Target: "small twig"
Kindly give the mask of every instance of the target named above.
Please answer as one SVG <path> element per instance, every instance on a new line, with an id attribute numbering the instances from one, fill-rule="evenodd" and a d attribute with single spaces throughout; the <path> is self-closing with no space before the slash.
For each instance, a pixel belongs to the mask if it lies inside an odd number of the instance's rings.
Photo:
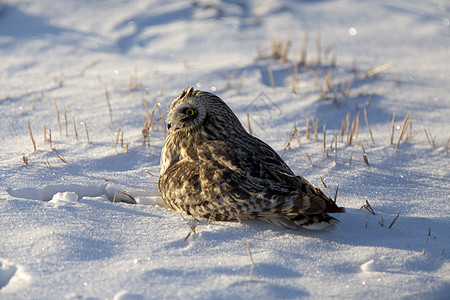
<path id="1" fill-rule="evenodd" d="M 309 115 L 307 112 L 306 119 L 306 136 L 307 140 L 310 140 L 310 135 L 311 131 L 309 123 Z"/>
<path id="2" fill-rule="evenodd" d="M 61 130 L 60 117 L 57 104 L 56 99 L 54 99 L 54 104 L 56 112 L 58 124 L 59 133 L 61 136 Z"/>
<path id="3" fill-rule="evenodd" d="M 112 115 L 112 110 L 109 98 L 108 89 L 107 91 L 107 87 L 106 85 L 104 86 L 105 90 L 105 96 L 108 108 L 110 119 L 111 124 L 113 122 Z"/>
<path id="4" fill-rule="evenodd" d="M 355 135 L 355 139 L 359 138 L 358 137 L 359 131 L 359 112 L 357 113 L 356 122 L 356 126 Z"/>
<path id="5" fill-rule="evenodd" d="M 23 152 L 23 156 L 22 159 L 25 164 L 28 165 L 28 159 Z"/>
<path id="6" fill-rule="evenodd" d="M 68 164 L 67 160 L 64 158 L 62 154 L 60 155 L 57 153 L 55 149 L 53 149 L 54 154 L 60 159 L 63 163 Z"/>
<path id="7" fill-rule="evenodd" d="M 395 112 L 393 112 L 393 117 L 392 119 L 391 130 L 390 143 L 392 146 L 394 137 L 395 119 Z"/>
<path id="8" fill-rule="evenodd" d="M 85 121 L 84 124 L 85 130 L 87 142 L 88 144 L 92 142 L 89 140 L 88 130 L 87 128 L 87 124 Z"/>
<path id="9" fill-rule="evenodd" d="M 339 188 L 339 185 L 337 185 L 334 198 L 334 203 L 336 203 L 337 199 L 338 192 Z"/>
<path id="10" fill-rule="evenodd" d="M 373 209 L 367 199 L 365 203 L 360 209 L 360 210 L 363 209 L 365 209 L 369 211 L 372 215 L 376 215 L 375 211 Z"/>
<path id="11" fill-rule="evenodd" d="M 121 202 L 127 203 L 130 204 L 137 204 L 137 202 L 134 197 L 125 191 L 121 190 L 122 191 L 118 191 L 114 194 L 113 203 L 116 203 L 116 198 Z M 128 197 L 129 197 L 129 199 L 125 199 L 121 197 L 119 198 L 120 195 L 124 195 Z"/>
<path id="12" fill-rule="evenodd" d="M 409 120 L 408 117 L 408 113 L 405 117 L 405 118 L 402 125 L 399 137 L 395 148 L 394 153 L 396 153 L 401 140 L 403 136 Z"/>
<path id="13" fill-rule="evenodd" d="M 393 67 L 395 65 L 391 62 L 385 64 L 374 68 L 361 75 L 361 78 L 364 79 L 371 77 L 377 74 L 389 69 Z"/>
<path id="14" fill-rule="evenodd" d="M 368 128 L 368 130 L 370 134 L 373 144 L 375 144 L 375 140 L 374 140 L 373 136 L 369 123 L 368 119 L 367 114 L 366 108 L 364 108 L 364 113 L 366 124 Z"/>
<path id="15" fill-rule="evenodd" d="M 251 262 L 250 277 L 250 281 L 253 281 L 253 273 L 255 264 L 253 259 L 249 244 L 247 237 L 246 239 L 246 243 L 249 255 Z"/>
<path id="16" fill-rule="evenodd" d="M 65 135 L 67 138 L 68 134 L 68 126 L 66 110 L 65 102 L 63 102 L 63 107 L 64 117 L 65 131 Z"/>
<path id="17" fill-rule="evenodd" d="M 313 168 L 314 166 L 314 165 L 310 157 L 306 151 L 305 154 L 307 158 L 310 162 L 312 166 Z"/>
<path id="18" fill-rule="evenodd" d="M 366 165 L 369 166 L 369 162 L 368 157 L 366 153 L 362 142 L 361 145 L 363 152 L 363 159 Z"/>
<path id="19" fill-rule="evenodd" d="M 337 165 L 337 131 L 335 131 L 334 142 L 335 142 L 334 157 L 335 164 Z"/>
<path id="20" fill-rule="evenodd" d="M 389 226 L 388 229 L 392 229 L 391 228 L 397 220 L 399 217 L 400 213 L 397 214 L 397 215 L 393 220 Z"/>
<path id="21" fill-rule="evenodd" d="M 32 143 L 34 151 L 35 152 L 37 151 L 36 146 L 35 140 L 34 140 L 30 124 L 29 120 L 27 120 L 28 127 L 30 136 Z"/>
<path id="22" fill-rule="evenodd" d="M 78 140 L 78 135 L 76 127 L 76 123 L 74 117 L 72 118 L 73 124 L 74 132 L 77 143 L 79 139 Z"/>
<path id="23" fill-rule="evenodd" d="M 151 177 L 155 177 L 154 176 L 150 171 L 146 170 L 146 171 Z"/>
<path id="24" fill-rule="evenodd" d="M 52 143 L 51 128 L 48 129 L 49 134 L 48 136 L 49 146 L 51 150 L 53 150 Z"/>
<path id="25" fill-rule="evenodd" d="M 322 183 L 325 189 L 326 187 L 327 189 L 327 186 L 324 181 L 322 177 L 323 176 L 319 176 Z"/>

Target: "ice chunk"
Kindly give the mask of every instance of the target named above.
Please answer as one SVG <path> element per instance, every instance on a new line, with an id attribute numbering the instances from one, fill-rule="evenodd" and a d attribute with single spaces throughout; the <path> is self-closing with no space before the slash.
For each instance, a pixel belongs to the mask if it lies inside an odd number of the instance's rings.
<path id="1" fill-rule="evenodd" d="M 365 272 L 372 272 L 376 271 L 374 259 L 372 259 L 368 261 L 360 266 L 361 270 L 363 270 Z"/>

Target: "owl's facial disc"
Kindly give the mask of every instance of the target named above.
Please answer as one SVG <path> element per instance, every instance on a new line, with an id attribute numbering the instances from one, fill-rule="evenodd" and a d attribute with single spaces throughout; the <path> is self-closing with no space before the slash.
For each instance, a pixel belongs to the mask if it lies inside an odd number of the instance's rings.
<path id="1" fill-rule="evenodd" d="M 183 102 L 171 109 L 168 114 L 167 121 L 167 125 L 170 132 L 174 132 L 178 130 L 185 131 L 189 131 L 195 129 L 202 121 L 206 112 L 205 110 L 198 106 L 190 103 Z"/>

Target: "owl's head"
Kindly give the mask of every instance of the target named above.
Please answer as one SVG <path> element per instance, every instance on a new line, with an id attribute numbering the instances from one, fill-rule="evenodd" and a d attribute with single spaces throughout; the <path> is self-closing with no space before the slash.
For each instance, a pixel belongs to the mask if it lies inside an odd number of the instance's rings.
<path id="1" fill-rule="evenodd" d="M 190 134 L 199 132 L 214 138 L 224 137 L 237 132 L 245 131 L 239 120 L 225 102 L 217 96 L 207 92 L 196 90 L 192 88 L 185 88 L 181 93 L 179 97 L 173 101 L 169 109 L 166 122 L 167 126 L 171 133 L 175 134 L 179 133 L 184 134 Z"/>

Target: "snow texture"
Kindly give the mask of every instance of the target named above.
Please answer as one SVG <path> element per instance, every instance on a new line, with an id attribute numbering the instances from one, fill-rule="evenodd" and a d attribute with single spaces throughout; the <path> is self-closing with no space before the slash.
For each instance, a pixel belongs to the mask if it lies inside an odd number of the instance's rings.
<path id="1" fill-rule="evenodd" d="M 450 108 L 449 1 L 361 1 L 353 0 L 295 1 L 291 0 L 109 1 L 4 0 L 0 5 L 0 241 L 0 299 L 299 299 L 303 298 L 376 299 L 448 299 L 450 292 L 450 172 L 449 156 Z M 186 85 L 212 92 L 224 99 L 251 132 L 271 145 L 295 171 L 333 198 L 338 186 L 337 203 L 348 211 L 336 216 L 340 224 L 321 230 L 285 230 L 257 221 L 196 223 L 164 208 L 157 189 L 161 149 L 165 139 L 164 116 L 170 103 Z M 253 281 L 249 276 L 254 260 Z"/>

